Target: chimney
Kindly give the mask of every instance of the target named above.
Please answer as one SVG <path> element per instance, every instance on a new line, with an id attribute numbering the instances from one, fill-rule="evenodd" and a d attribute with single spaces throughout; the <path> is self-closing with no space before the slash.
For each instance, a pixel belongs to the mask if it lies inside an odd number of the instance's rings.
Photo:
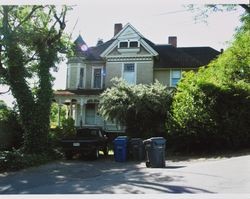
<path id="1" fill-rule="evenodd" d="M 123 27 L 121 23 L 118 23 L 114 24 L 114 36 L 121 31 Z"/>
<path id="2" fill-rule="evenodd" d="M 168 41 L 169 44 L 175 47 L 177 47 L 177 37 L 175 36 L 169 36 Z"/>

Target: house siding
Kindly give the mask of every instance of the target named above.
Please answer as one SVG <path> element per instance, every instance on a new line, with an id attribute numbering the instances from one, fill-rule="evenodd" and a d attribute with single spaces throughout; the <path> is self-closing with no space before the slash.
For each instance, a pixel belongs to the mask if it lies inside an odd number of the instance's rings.
<path id="1" fill-rule="evenodd" d="M 91 88 L 92 74 L 92 67 L 89 63 L 87 66 L 86 64 L 86 76 L 85 87 L 86 89 L 90 89 Z"/>
<path id="2" fill-rule="evenodd" d="M 161 84 L 168 86 L 170 86 L 170 70 L 168 69 L 164 70 L 155 70 L 154 73 L 154 81 L 158 80 Z"/>
<path id="3" fill-rule="evenodd" d="M 69 75 L 70 76 L 69 81 L 70 81 L 69 85 L 69 89 L 76 89 L 77 85 L 77 76 L 78 68 L 76 64 L 72 65 L 71 64 L 69 68 L 68 69 L 70 70 Z"/>
<path id="4" fill-rule="evenodd" d="M 117 63 L 107 62 L 106 67 L 106 74 L 105 83 L 106 87 L 111 87 L 112 85 L 112 84 L 110 80 L 115 77 L 121 78 L 119 77 L 121 77 L 122 67 L 123 67 L 123 63 Z"/>
<path id="5" fill-rule="evenodd" d="M 137 63 L 137 82 L 135 83 L 140 84 L 140 83 L 143 84 L 149 84 L 153 82 L 153 62 L 147 62 L 149 63 L 144 62 L 146 63 Z"/>

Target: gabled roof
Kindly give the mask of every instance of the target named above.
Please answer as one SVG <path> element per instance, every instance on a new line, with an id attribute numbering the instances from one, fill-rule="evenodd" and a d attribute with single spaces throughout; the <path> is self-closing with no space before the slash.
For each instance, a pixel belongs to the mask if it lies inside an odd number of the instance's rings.
<path id="1" fill-rule="evenodd" d="M 212 60 L 216 58 L 220 53 L 220 52 L 210 47 L 175 47 L 171 45 L 161 45 L 155 44 L 151 41 L 141 35 L 132 25 L 128 23 L 118 34 L 111 39 L 104 43 L 98 46 L 90 47 L 85 51 L 78 47 L 74 49 L 77 56 L 83 56 L 86 60 L 93 61 L 104 61 L 103 57 L 104 57 L 117 46 L 119 36 L 121 36 L 126 29 L 126 28 L 130 28 L 137 34 L 140 39 L 142 46 L 145 47 L 154 58 L 154 68 L 195 68 L 206 65 Z M 76 41 L 86 44 L 83 39 L 78 37 Z"/>
<path id="2" fill-rule="evenodd" d="M 154 67 L 157 68 L 165 68 L 184 67 L 198 67 L 202 65 L 202 64 L 200 61 L 177 48 L 172 46 L 173 45 L 155 45 L 155 50 L 159 53 L 159 57 L 155 61 Z"/>
<path id="3" fill-rule="evenodd" d="M 216 58 L 220 53 L 220 52 L 210 47 L 181 47 L 177 49 L 181 50 L 183 52 L 187 53 L 189 55 L 198 60 L 203 64 L 201 65 L 206 65 L 212 60 Z"/>
<path id="4" fill-rule="evenodd" d="M 104 59 L 100 56 L 102 52 L 106 50 L 115 40 L 113 39 L 110 40 L 102 44 L 97 46 L 91 47 L 88 48 L 87 51 L 83 51 L 79 50 L 75 51 L 75 53 L 77 56 L 81 56 L 85 57 L 86 60 L 95 61 L 103 60 Z"/>
<path id="5" fill-rule="evenodd" d="M 129 27 L 130 28 L 135 32 L 136 32 L 137 35 L 142 38 L 144 37 L 142 34 L 129 23 L 127 23 L 122 29 L 120 32 L 115 35 L 112 39 L 116 39 L 122 35 L 125 30 Z"/>
<path id="6" fill-rule="evenodd" d="M 127 24 L 126 24 L 124 28 L 111 39 L 113 39 L 116 41 L 114 42 L 104 51 L 103 52 L 100 56 L 102 57 L 106 57 L 118 44 L 118 40 L 131 39 L 135 39 L 140 40 L 140 44 L 153 56 L 157 56 L 159 54 L 145 41 L 144 40 L 144 36 L 129 23 Z M 128 36 L 126 32 L 126 31 L 130 31 Z M 125 34 L 125 38 L 124 36 Z"/>

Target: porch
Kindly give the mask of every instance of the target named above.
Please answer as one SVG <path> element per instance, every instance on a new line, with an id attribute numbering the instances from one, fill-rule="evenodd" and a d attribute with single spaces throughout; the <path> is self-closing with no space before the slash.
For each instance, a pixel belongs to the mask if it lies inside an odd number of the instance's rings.
<path id="1" fill-rule="evenodd" d="M 124 127 L 110 121 L 107 121 L 102 118 L 98 113 L 99 95 L 101 92 L 101 90 L 95 90 L 94 94 L 92 90 L 92 95 L 88 94 L 91 93 L 86 91 L 88 90 L 84 90 L 80 93 L 79 91 L 60 90 L 55 92 L 54 103 L 55 101 L 58 105 L 58 124 L 59 128 L 62 124 L 61 123 L 61 107 L 66 104 L 67 109 L 66 118 L 70 117 L 74 119 L 76 128 L 77 127 L 100 127 L 107 132 L 124 132 Z"/>

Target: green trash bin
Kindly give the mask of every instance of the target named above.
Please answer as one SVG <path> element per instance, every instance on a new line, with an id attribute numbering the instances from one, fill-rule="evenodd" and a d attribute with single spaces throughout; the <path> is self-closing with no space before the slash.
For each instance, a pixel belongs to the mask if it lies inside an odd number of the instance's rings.
<path id="1" fill-rule="evenodd" d="M 153 137 L 149 139 L 148 139 L 143 142 L 145 146 L 147 160 L 146 161 L 146 165 L 147 167 L 156 168 L 164 168 L 165 166 L 165 152 L 166 144 L 165 146 L 166 140 L 162 137 Z"/>
<path id="2" fill-rule="evenodd" d="M 145 159 L 145 150 L 143 142 L 144 141 L 140 138 L 131 138 L 129 142 L 129 152 L 130 156 L 132 159 L 133 160 L 137 161 L 141 161 Z"/>

